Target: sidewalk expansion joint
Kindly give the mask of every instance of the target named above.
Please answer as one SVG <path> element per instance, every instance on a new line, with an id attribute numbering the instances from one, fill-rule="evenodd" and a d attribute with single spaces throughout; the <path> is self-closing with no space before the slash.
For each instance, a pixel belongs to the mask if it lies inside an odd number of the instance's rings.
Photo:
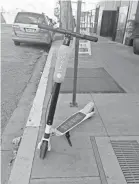
<path id="1" fill-rule="evenodd" d="M 101 182 L 101 184 L 108 184 L 105 173 L 103 167 L 99 153 L 95 138 L 96 137 L 91 136 L 90 138 L 93 150 L 97 165 L 98 169 Z"/>
<path id="2" fill-rule="evenodd" d="M 99 115 L 105 130 L 108 138 L 109 137 L 111 136 L 109 135 L 106 127 L 104 122 L 103 121 L 103 120 L 98 109 L 92 94 L 91 92 L 91 96 L 95 105 L 96 110 L 97 108 L 98 115 Z"/>
<path id="3" fill-rule="evenodd" d="M 99 178 L 99 176 L 80 176 L 76 177 L 72 176 L 73 177 L 47 177 L 35 178 L 31 178 L 31 180 L 35 180 L 48 179 L 56 179 L 54 178 L 59 179 L 70 179 L 70 178 L 72 179 L 76 179 L 80 178 L 78 179 L 83 178 Z"/>

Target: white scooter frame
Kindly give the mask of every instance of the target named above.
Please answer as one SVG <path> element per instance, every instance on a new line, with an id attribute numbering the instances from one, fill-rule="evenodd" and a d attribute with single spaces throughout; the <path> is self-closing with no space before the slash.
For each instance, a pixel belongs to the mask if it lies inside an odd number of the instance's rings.
<path id="1" fill-rule="evenodd" d="M 73 36 L 77 38 L 89 40 L 95 42 L 99 41 L 97 37 L 87 35 L 83 35 L 79 33 L 77 33 L 62 29 L 55 29 L 52 27 L 42 24 L 44 25 L 38 25 L 39 28 L 48 30 L 64 34 L 65 36 L 63 42 L 58 51 L 57 59 L 55 69 L 53 80 L 54 80 L 54 86 L 51 101 L 47 119 L 45 131 L 44 135 L 41 141 L 38 145 L 38 147 L 40 150 L 40 158 L 44 159 L 46 155 L 47 151 L 51 151 L 50 136 L 54 134 L 60 136 L 65 134 L 68 141 L 71 146 L 69 131 L 70 130 L 92 116 L 93 116 L 94 112 L 94 105 L 92 102 L 86 105 L 83 109 L 76 113 L 71 116 L 55 129 L 52 129 L 53 120 L 57 103 L 58 98 L 61 84 L 64 80 L 70 54 L 71 51 L 69 46 L 70 44 L 71 36 Z"/>

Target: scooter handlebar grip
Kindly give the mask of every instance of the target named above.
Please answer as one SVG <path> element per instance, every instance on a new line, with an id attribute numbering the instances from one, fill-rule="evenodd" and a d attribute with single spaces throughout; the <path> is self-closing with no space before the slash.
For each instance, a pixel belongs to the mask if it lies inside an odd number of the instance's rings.
<path id="1" fill-rule="evenodd" d="M 94 42 L 97 42 L 98 40 L 98 38 L 93 36 L 85 35 L 84 34 L 84 39 Z"/>
<path id="2" fill-rule="evenodd" d="M 38 24 L 38 28 L 42 29 L 51 30 L 49 31 L 53 31 L 56 30 L 52 27 L 47 25 L 42 24 Z"/>

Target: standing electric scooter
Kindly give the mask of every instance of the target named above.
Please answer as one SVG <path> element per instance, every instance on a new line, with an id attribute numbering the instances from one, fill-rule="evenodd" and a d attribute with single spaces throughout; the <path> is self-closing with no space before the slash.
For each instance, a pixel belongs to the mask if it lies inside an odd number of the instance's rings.
<path id="1" fill-rule="evenodd" d="M 85 39 L 90 41 L 97 42 L 99 38 L 93 36 L 85 35 L 74 32 L 69 31 L 62 29 L 58 29 L 60 28 L 55 29 L 52 27 L 40 24 L 38 26 L 39 28 L 48 30 L 64 34 L 64 38 L 63 43 L 60 47 L 59 49 L 57 58 L 56 63 L 54 75 L 54 84 L 51 99 L 48 115 L 44 135 L 41 141 L 38 146 L 40 150 L 40 158 L 44 159 L 48 150 L 49 152 L 51 149 L 50 139 L 51 135 L 56 135 L 58 136 L 65 135 L 67 139 L 70 146 L 72 146 L 70 139 L 70 136 L 69 131 L 75 127 L 82 122 L 91 117 L 94 115 L 94 103 L 92 102 L 86 105 L 83 109 L 76 113 L 71 116 L 67 119 L 55 129 L 52 129 L 53 120 L 57 103 L 58 98 L 61 84 L 64 80 L 68 63 L 70 51 L 70 46 L 69 48 L 71 37 L 71 36 L 82 39 Z"/>

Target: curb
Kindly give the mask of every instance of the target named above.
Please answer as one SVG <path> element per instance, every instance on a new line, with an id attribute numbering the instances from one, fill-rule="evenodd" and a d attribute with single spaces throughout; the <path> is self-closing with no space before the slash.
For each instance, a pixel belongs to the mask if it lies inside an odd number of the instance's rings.
<path id="1" fill-rule="evenodd" d="M 9 164 L 12 160 L 14 156 L 13 155 L 13 151 L 14 147 L 12 143 L 13 139 L 16 137 L 22 136 L 24 127 L 25 127 L 25 123 L 27 120 L 27 118 L 33 102 L 39 81 L 41 77 L 41 71 L 43 71 L 46 59 L 46 53 L 40 53 L 40 56 L 35 59 L 34 62 L 34 66 L 32 72 L 28 81 L 27 80 L 27 84 L 24 89 L 21 97 L 18 102 L 18 104 L 14 111 L 13 112 L 6 126 L 3 130 L 1 140 L 1 151 L 3 154 L 2 158 L 4 166 L 4 168 L 2 172 L 2 182 L 6 183 L 8 181 L 10 173 L 12 169 L 12 164 L 9 165 Z M 5 153 L 9 153 L 7 157 Z"/>
<path id="2" fill-rule="evenodd" d="M 23 91 L 23 93 L 21 97 L 18 102 L 18 104 L 11 117 L 3 132 L 2 137 L 4 136 L 8 136 L 9 134 L 13 136 L 14 136 L 13 133 L 14 135 L 16 131 L 19 133 L 21 127 L 24 128 L 20 125 L 19 127 L 17 124 L 18 123 L 19 125 L 19 121 L 16 123 L 17 120 L 14 119 L 17 119 L 21 114 L 21 108 L 22 108 L 22 114 L 26 115 L 25 114 L 25 112 L 23 110 L 26 109 L 25 111 L 27 111 L 28 106 L 30 106 L 31 105 L 37 89 L 36 89 L 38 85 L 39 81 L 41 77 L 41 73 L 44 67 L 46 58 L 46 54 L 44 53 L 36 59 L 34 69 L 33 68 L 32 74 L 26 86 Z M 13 126 L 15 126 L 16 124 L 16 129 L 17 130 L 13 130 Z M 22 116 L 21 116 L 20 120 L 20 124 L 22 121 Z M 40 68 L 38 73 L 38 67 Z M 24 121 L 26 119 L 24 118 L 23 118 Z M 6 145 L 6 149 L 7 151 L 7 147 Z M 4 147 L 5 149 L 5 144 Z M 16 137 L 12 137 L 14 138 Z"/>
<path id="3" fill-rule="evenodd" d="M 9 179 L 8 184 L 29 184 L 30 180 L 30 175 L 31 173 L 34 156 L 36 145 L 38 135 L 41 124 L 43 113 L 44 100 L 48 105 L 49 101 L 50 93 L 48 93 L 48 81 L 50 73 L 51 62 L 57 57 L 53 58 L 54 52 L 56 52 L 56 50 L 53 46 L 56 43 L 53 43 L 53 44 L 51 48 L 45 65 L 41 78 L 37 91 L 36 95 L 34 99 L 33 103 L 27 122 L 22 138 L 14 164 Z"/>

